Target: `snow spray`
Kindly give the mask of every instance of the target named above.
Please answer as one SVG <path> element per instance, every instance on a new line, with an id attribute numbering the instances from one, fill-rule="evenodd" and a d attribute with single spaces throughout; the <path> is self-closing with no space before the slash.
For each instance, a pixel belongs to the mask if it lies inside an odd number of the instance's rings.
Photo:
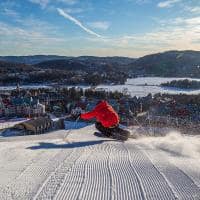
<path id="1" fill-rule="evenodd" d="M 166 136 L 152 137 L 142 137 L 137 139 L 139 140 L 133 140 L 133 142 L 134 142 L 140 146 L 157 151 L 157 150 L 161 150 L 167 153 L 169 153 L 173 155 L 177 155 L 190 158 L 195 158 L 199 160 L 200 162 L 200 136 L 184 135 L 178 132 L 174 131 L 170 131 Z"/>

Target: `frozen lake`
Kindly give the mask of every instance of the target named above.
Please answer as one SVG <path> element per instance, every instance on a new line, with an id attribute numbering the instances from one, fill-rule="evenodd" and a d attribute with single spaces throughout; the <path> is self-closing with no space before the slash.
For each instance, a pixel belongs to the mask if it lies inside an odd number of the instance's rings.
<path id="1" fill-rule="evenodd" d="M 168 87 L 162 87 L 158 86 L 162 83 L 163 83 L 174 80 L 181 80 L 186 79 L 200 81 L 200 79 L 184 78 L 172 78 L 154 77 L 140 77 L 142 78 L 138 78 L 128 79 L 127 82 L 123 85 L 100 85 L 96 88 L 103 89 L 110 91 L 120 91 L 122 92 L 126 90 L 132 95 L 130 96 L 135 96 L 142 97 L 147 95 L 150 93 L 154 94 L 159 93 L 179 94 L 200 94 L 200 90 L 184 89 Z"/>
<path id="2" fill-rule="evenodd" d="M 128 79 L 126 83 L 123 85 L 101 85 L 97 86 L 97 89 L 102 89 L 110 91 L 121 91 L 121 92 L 126 90 L 132 95 L 130 96 L 135 96 L 142 97 L 147 95 L 150 93 L 154 94 L 159 93 L 180 94 L 180 93 L 185 94 L 200 94 L 200 90 L 186 89 L 175 88 L 169 87 L 160 87 L 160 84 L 163 83 L 174 80 L 181 80 L 186 79 L 200 81 L 200 79 L 187 78 L 187 77 L 183 78 L 179 78 L 155 77 L 139 77 L 141 78 L 136 78 Z M 21 88 L 28 89 L 46 88 L 50 88 L 54 85 L 51 86 L 46 84 L 43 85 L 39 84 L 40 85 L 34 84 L 36 85 L 24 85 L 20 86 Z M 0 90 L 11 90 L 16 89 L 16 86 L 0 86 Z M 78 85 L 75 87 L 80 87 L 84 89 L 87 89 L 91 86 L 84 86 Z M 63 85 L 61 86 L 58 87 L 73 87 L 75 86 Z"/>

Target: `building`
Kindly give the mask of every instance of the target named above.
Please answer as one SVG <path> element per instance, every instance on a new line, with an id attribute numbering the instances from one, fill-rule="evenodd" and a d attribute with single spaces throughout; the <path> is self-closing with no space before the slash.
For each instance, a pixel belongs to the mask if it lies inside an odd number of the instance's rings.
<path id="1" fill-rule="evenodd" d="M 15 129 L 23 130 L 25 133 L 26 134 L 41 134 L 46 132 L 51 129 L 52 129 L 53 125 L 53 121 L 51 119 L 43 117 L 40 117 L 36 119 L 32 119 L 21 123 L 14 126 Z"/>
<path id="2" fill-rule="evenodd" d="M 45 113 L 45 105 L 41 104 L 38 99 L 34 99 L 34 101 L 32 97 L 13 97 L 9 96 L 2 99 L 1 97 L 0 102 L 0 117 L 36 117 L 43 116 Z"/>

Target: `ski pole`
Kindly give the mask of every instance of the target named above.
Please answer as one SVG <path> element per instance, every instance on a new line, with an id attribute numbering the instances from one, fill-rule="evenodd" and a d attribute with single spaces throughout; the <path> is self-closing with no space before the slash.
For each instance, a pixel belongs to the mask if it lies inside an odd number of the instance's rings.
<path id="1" fill-rule="evenodd" d="M 75 122 L 75 127 L 74 127 L 76 130 L 78 122 L 80 118 L 80 117 L 79 115 Z"/>
<path id="2" fill-rule="evenodd" d="M 71 127 L 64 136 L 63 140 L 64 139 L 65 140 L 69 135 L 72 129 L 72 127 Z M 80 115 L 76 120 L 73 128 L 75 129 L 80 118 Z"/>

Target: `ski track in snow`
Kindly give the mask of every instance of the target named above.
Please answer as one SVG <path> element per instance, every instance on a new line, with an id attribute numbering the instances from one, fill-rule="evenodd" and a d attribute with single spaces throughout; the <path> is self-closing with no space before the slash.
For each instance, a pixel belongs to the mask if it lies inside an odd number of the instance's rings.
<path id="1" fill-rule="evenodd" d="M 143 187 L 144 193 L 145 194 L 144 199 L 176 199 L 170 187 L 164 178 L 159 171 L 155 168 L 153 164 L 144 153 L 135 146 L 131 146 L 130 144 L 126 146 L 127 150 L 129 153 L 130 157 L 130 161 L 132 164 L 132 166 L 138 175 L 138 179 Z"/>
<path id="2" fill-rule="evenodd" d="M 200 200 L 200 160 L 173 155 L 160 149 L 152 149 L 134 140 L 130 140 L 124 143 L 104 138 L 97 138 L 92 134 L 96 131 L 92 125 L 78 130 L 73 130 L 68 137 L 69 143 L 63 143 L 62 137 L 55 138 L 50 135 L 42 136 L 37 136 L 45 145 L 28 138 L 24 141 L 17 140 L 1 141 L 0 146 L 0 200 L 24 200 L 31 199 L 35 200 L 50 199 L 60 200 L 65 199 L 74 200 L 72 199 L 80 200 L 84 199 L 91 200 L 163 200 L 173 200 L 177 199 L 184 200 Z M 36 147 L 35 149 L 29 147 Z"/>
<path id="3" fill-rule="evenodd" d="M 193 175 L 189 175 L 175 165 L 173 164 L 168 160 L 168 162 L 165 161 L 165 163 L 162 159 L 158 159 L 164 156 L 162 153 L 158 152 L 148 151 L 148 157 L 150 157 L 153 161 L 155 166 L 168 181 L 171 185 L 172 189 L 176 194 L 176 196 L 180 199 L 188 200 L 191 199 L 200 199 L 200 189 L 191 176 Z M 186 164 L 185 167 L 186 169 Z"/>
<path id="4" fill-rule="evenodd" d="M 65 157 L 58 166 L 47 178 L 41 186 L 37 193 L 36 194 L 33 199 L 52 199 L 56 194 L 60 187 L 63 182 L 66 175 L 70 170 L 74 163 L 77 158 L 78 156 L 79 158 L 79 154 L 73 150 L 74 151 L 69 151 L 71 152 L 66 155 L 65 153 L 67 152 L 62 152 L 61 156 L 62 154 Z"/>
<path id="5" fill-rule="evenodd" d="M 181 159 L 177 162 L 176 160 L 175 164 L 173 160 L 172 160 L 169 162 L 174 163 L 174 165 L 181 169 L 185 174 L 189 176 L 196 185 L 200 188 L 200 169 L 199 171 L 200 166 L 200 162 L 196 161 L 194 164 L 194 161 L 189 161 L 189 162 L 184 159 Z"/>
<path id="6" fill-rule="evenodd" d="M 101 148 L 100 149 L 98 145 L 95 149 L 94 148 L 90 154 L 89 158 L 85 164 L 85 171 L 84 175 L 85 179 L 84 181 L 78 197 L 77 199 L 110 199 L 110 183 L 111 185 L 110 175 L 108 169 L 108 157 L 109 155 L 107 151 L 108 146 L 104 144 L 103 144 Z"/>
<path id="7" fill-rule="evenodd" d="M 14 180 L 11 184 L 7 186 L 6 191 L 7 196 L 8 194 L 8 198 L 14 197 L 14 199 L 23 199 L 30 198 L 33 193 L 37 191 L 37 187 L 33 187 L 38 185 L 36 184 L 39 183 L 43 181 L 45 177 L 47 177 L 56 165 L 57 159 L 59 157 L 58 153 L 55 151 L 53 152 L 44 152 L 36 159 L 21 172 Z M 26 187 L 23 186 L 25 185 Z"/>

